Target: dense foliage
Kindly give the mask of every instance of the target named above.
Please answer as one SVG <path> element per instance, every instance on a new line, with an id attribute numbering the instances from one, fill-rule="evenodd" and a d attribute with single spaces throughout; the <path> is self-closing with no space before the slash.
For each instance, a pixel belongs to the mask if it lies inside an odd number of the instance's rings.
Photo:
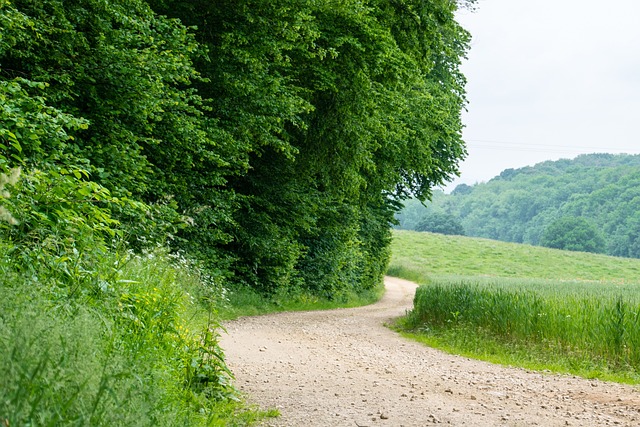
<path id="1" fill-rule="evenodd" d="M 400 201 L 412 195 L 426 200 L 434 187 L 457 173 L 457 161 L 466 154 L 460 135 L 465 81 L 458 68 L 470 37 L 453 19 L 457 4 L 448 0 L 355 1 L 261 0 L 224 1 L 178 0 L 0 0 L 0 207 L 1 287 L 8 297 L 0 314 L 1 363 L 4 385 L 0 423 L 126 425 L 128 420 L 108 418 L 114 407 L 130 402 L 132 425 L 140 417 L 152 424 L 192 423 L 189 410 L 196 408 L 208 424 L 213 412 L 202 400 L 228 397 L 227 375 L 211 321 L 201 326 L 203 335 L 186 335 L 177 329 L 194 296 L 194 307 L 209 307 L 222 290 L 248 286 L 267 295 L 296 289 L 333 299 L 379 287 L 388 261 L 389 228 Z M 172 267 L 169 254 L 181 253 L 198 265 L 197 278 L 185 284 L 179 279 L 190 267 Z M 35 400 L 48 380 L 57 387 L 70 386 L 70 395 L 48 394 L 42 402 Z M 146 271 L 161 265 L 156 277 L 125 274 L 122 259 Z M 51 370 L 69 350 L 75 354 L 62 371 Z M 141 383 L 142 400 L 130 399 L 134 378 Z M 78 348 L 84 339 L 96 363 L 92 364 Z M 18 384 L 41 375 L 43 380 L 29 389 Z M 15 338 L 31 324 L 38 325 L 18 343 Z M 84 386 L 82 373 L 96 373 Z M 68 412 L 56 413 L 61 404 Z"/>
<path id="2" fill-rule="evenodd" d="M 549 224 L 545 229 L 540 241 L 540 245 L 551 248 L 588 252 L 602 253 L 604 249 L 604 238 L 600 232 L 590 223 L 582 217 L 562 217 Z"/>
<path id="3" fill-rule="evenodd" d="M 426 208 L 416 201 L 410 201 L 398 217 L 402 228 L 415 229 L 421 221 L 437 212 L 443 213 L 462 223 L 466 235 L 565 249 L 604 253 L 617 256 L 640 258 L 640 155 L 593 154 L 580 156 L 572 160 L 547 161 L 534 166 L 515 170 L 509 168 L 490 181 L 472 186 L 463 185 L 456 188 L 450 195 L 438 194 Z"/>
<path id="4" fill-rule="evenodd" d="M 416 225 L 415 230 L 417 231 L 430 232 L 448 235 L 464 235 L 464 229 L 461 223 L 453 216 L 443 213 L 438 213 L 436 212 L 426 216 Z"/>
<path id="5" fill-rule="evenodd" d="M 397 201 L 412 193 L 421 198 L 429 197 L 431 187 L 455 173 L 457 160 L 465 154 L 460 138 L 460 111 L 464 103 L 463 90 L 464 79 L 457 69 L 469 36 L 453 21 L 454 4 L 447 1 L 419 2 L 318 2 L 300 1 L 186 2 L 162 0 L 153 5 L 161 12 L 199 29 L 194 36 L 207 50 L 195 63 L 205 81 L 197 84 L 200 95 L 209 99 L 210 110 L 204 113 L 242 149 L 237 174 L 226 174 L 226 190 L 233 194 L 235 205 L 222 229 L 231 237 L 221 249 L 235 259 L 231 269 L 237 279 L 268 292 L 292 284 L 331 296 L 345 289 L 366 289 L 380 282 L 387 261 L 388 229 Z M 206 241 L 203 227 L 193 230 L 189 241 Z"/>
<path id="6" fill-rule="evenodd" d="M 40 99 L 60 113 L 56 120 L 77 120 L 71 137 L 54 147 L 42 138 L 35 152 L 22 156 L 30 166 L 72 164 L 83 170 L 82 181 L 92 181 L 113 197 L 145 203 L 147 211 L 143 216 L 126 204 L 102 205 L 125 227 L 129 242 L 140 247 L 170 234 L 174 248 L 182 248 L 205 262 L 215 275 L 269 292 L 292 284 L 331 296 L 345 289 L 366 289 L 379 283 L 386 265 L 390 223 L 399 201 L 411 195 L 428 199 L 432 188 L 457 173 L 457 162 L 465 153 L 460 133 L 460 111 L 464 105 L 464 78 L 458 68 L 467 47 L 468 35 L 454 20 L 455 3 L 448 1 L 348 2 L 271 1 L 213 2 L 165 0 L 42 2 L 3 0 L 3 33 L 0 48 L 0 75 L 5 84 L 22 86 L 26 99 Z"/>

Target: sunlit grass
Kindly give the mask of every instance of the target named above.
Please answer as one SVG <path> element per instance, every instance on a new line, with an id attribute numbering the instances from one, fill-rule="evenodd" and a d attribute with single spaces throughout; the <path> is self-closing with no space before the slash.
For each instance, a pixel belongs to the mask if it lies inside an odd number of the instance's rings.
<path id="1" fill-rule="evenodd" d="M 408 274 L 427 282 L 433 276 L 506 277 L 517 278 L 548 279 L 556 281 L 586 281 L 605 282 L 609 284 L 640 283 L 640 260 L 577 252 L 572 252 L 518 244 L 501 242 L 485 239 L 396 230 L 393 235 L 392 248 L 392 257 L 389 269 L 389 274 L 404 276 Z"/>
<path id="2" fill-rule="evenodd" d="M 410 232 L 399 232 L 395 234 L 393 259 L 389 273 L 423 284 L 417 291 L 413 310 L 397 324 L 403 330 L 434 346 L 448 351 L 499 363 L 640 384 L 640 287 L 637 273 L 640 267 L 640 260 L 625 259 L 571 252 L 566 252 L 479 239 Z"/>
<path id="3" fill-rule="evenodd" d="M 218 323 L 204 296 L 218 293 L 196 267 L 161 250 L 140 255 L 108 253 L 92 264 L 90 280 L 84 276 L 67 279 L 78 289 L 67 288 L 45 276 L 23 274 L 6 255 L 10 246 L 0 243 L 0 275 L 0 426 L 86 425 L 97 426 L 244 426 L 277 415 L 277 411 L 262 411 L 244 404 L 230 385 L 232 378 L 222 361 L 216 334 Z M 39 273 L 41 266 L 34 264 L 34 272 Z"/>

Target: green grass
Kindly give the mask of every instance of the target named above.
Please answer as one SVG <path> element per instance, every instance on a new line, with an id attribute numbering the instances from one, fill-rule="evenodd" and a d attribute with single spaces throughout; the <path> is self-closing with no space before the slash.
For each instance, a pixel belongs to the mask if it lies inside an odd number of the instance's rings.
<path id="1" fill-rule="evenodd" d="M 390 274 L 419 282 L 423 285 L 417 291 L 413 310 L 397 323 L 400 329 L 444 350 L 499 363 L 632 383 L 640 384 L 640 287 L 639 280 L 640 260 L 616 258 L 582 253 L 567 252 L 487 240 L 402 231 L 395 233 Z"/>
<path id="2" fill-rule="evenodd" d="M 547 279 L 559 282 L 591 281 L 611 284 L 640 283 L 640 260 L 577 252 L 572 252 L 518 244 L 501 242 L 485 239 L 396 230 L 392 244 L 392 257 L 388 273 L 423 282 L 438 276 L 497 277 L 526 279 Z"/>
<path id="3" fill-rule="evenodd" d="M 385 288 L 381 285 L 362 293 L 344 293 L 330 300 L 313 295 L 308 292 L 297 290 L 280 292 L 270 297 L 266 297 L 248 287 L 226 291 L 218 307 L 218 314 L 222 320 L 232 320 L 244 316 L 253 316 L 286 311 L 307 311 L 357 307 L 372 304 L 380 299 Z"/>
<path id="4" fill-rule="evenodd" d="M 0 393 L 0 425 L 178 426 L 248 426 L 278 415 L 278 410 L 261 410 L 244 402 L 233 386 L 233 379 L 224 362 L 223 350 L 218 343 L 219 321 L 240 316 L 280 311 L 325 309 L 369 304 L 381 296 L 382 286 L 360 295 L 345 293 L 327 301 L 301 291 L 281 292 L 266 298 L 248 289 L 228 291 L 195 263 L 160 248 L 141 255 L 89 245 L 87 252 L 75 251 L 43 254 L 39 248 L 25 249 L 0 238 Z"/>
<path id="5" fill-rule="evenodd" d="M 59 260 L 51 264 L 33 263 L 29 271 L 15 264 L 10 254 L 13 246 L 0 240 L 0 398 L 0 425 L 177 426 L 246 426 L 268 417 L 277 416 L 277 411 L 261 411 L 246 405 L 231 386 L 231 377 L 222 360 L 217 340 L 217 321 L 205 301 L 219 292 L 196 267 L 161 250 L 143 255 L 107 253 L 87 264 L 76 260 L 81 267 L 75 271 L 64 269 L 58 278 L 56 270 L 63 261 Z"/>
<path id="6" fill-rule="evenodd" d="M 568 374 L 590 379 L 598 379 L 630 384 L 638 384 L 638 373 L 633 370 L 610 369 L 605 363 L 593 363 L 593 360 L 576 358 L 561 350 L 555 351 L 551 348 L 530 343 L 521 343 L 499 339 L 494 335 L 485 331 L 460 328 L 453 328 L 431 329 L 427 331 L 412 331 L 406 325 L 398 324 L 393 327 L 402 335 L 431 347 L 439 349 L 449 353 L 507 366 L 513 366 L 535 371 L 541 371 Z"/>

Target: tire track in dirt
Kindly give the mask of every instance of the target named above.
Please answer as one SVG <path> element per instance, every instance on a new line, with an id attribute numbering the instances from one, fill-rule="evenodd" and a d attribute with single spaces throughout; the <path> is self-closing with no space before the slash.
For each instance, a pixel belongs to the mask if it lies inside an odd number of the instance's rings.
<path id="1" fill-rule="evenodd" d="M 265 426 L 303 426 L 422 426 L 436 424 L 469 426 L 640 426 L 640 395 L 637 387 L 504 367 L 447 354 L 403 338 L 385 327 L 384 323 L 402 314 L 411 307 L 416 285 L 404 280 L 387 277 L 385 283 L 387 291 L 380 302 L 366 307 L 315 312 L 285 313 L 239 319 L 225 324 L 228 333 L 221 340 L 229 366 L 236 376 L 236 384 L 252 402 L 263 408 L 278 408 L 282 415 L 278 419 L 265 421 Z"/>

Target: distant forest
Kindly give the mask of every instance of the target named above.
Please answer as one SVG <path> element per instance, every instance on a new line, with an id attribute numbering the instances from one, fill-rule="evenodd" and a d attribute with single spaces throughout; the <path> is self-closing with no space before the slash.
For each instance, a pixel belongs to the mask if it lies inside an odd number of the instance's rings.
<path id="1" fill-rule="evenodd" d="M 422 205 L 418 200 L 409 200 L 398 216 L 399 228 L 470 236 L 563 249 L 599 253 L 624 257 L 640 258 L 640 155 L 589 154 L 579 156 L 572 160 L 547 161 L 531 167 L 504 170 L 500 175 L 487 182 L 474 185 L 461 184 L 449 195 L 441 191 L 435 192 L 432 201 Z"/>

